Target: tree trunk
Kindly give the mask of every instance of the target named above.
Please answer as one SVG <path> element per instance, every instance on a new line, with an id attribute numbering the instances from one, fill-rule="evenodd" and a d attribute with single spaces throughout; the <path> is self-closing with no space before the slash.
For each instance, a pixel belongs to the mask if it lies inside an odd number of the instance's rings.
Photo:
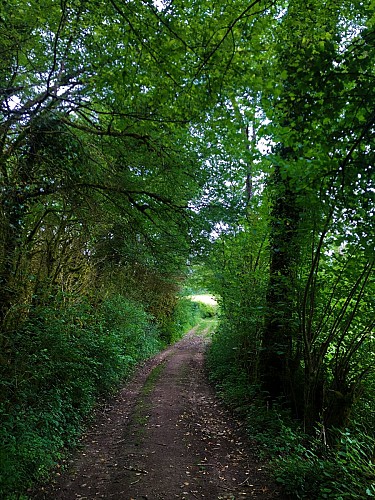
<path id="1" fill-rule="evenodd" d="M 19 214 L 17 210 L 17 200 L 14 199 L 14 196 L 10 196 L 5 200 L 1 200 L 0 213 L 1 220 L 0 223 L 0 236 L 1 240 L 0 247 L 0 287 L 1 291 L 0 310 L 0 325 L 4 328 L 7 315 L 16 295 L 16 292 L 13 273 L 14 269 L 15 259 L 20 230 L 19 226 L 20 222 Z"/>
<path id="2" fill-rule="evenodd" d="M 296 392 L 294 387 L 295 373 L 298 369 L 299 361 L 293 357 L 293 339 L 296 328 L 294 317 L 295 306 L 294 285 L 294 273 L 295 265 L 298 261 L 298 249 L 296 243 L 299 219 L 299 212 L 296 202 L 296 196 L 290 186 L 290 180 L 287 176 L 283 178 L 280 171 L 280 167 L 275 167 L 270 182 L 274 201 L 271 214 L 270 250 L 271 254 L 270 269 L 270 277 L 267 295 L 267 312 L 264 336 L 263 338 L 262 373 L 263 388 L 268 394 L 271 402 L 280 398 L 287 401 L 294 407 L 296 406 Z M 291 151 L 281 147 L 281 157 L 291 156 Z"/>

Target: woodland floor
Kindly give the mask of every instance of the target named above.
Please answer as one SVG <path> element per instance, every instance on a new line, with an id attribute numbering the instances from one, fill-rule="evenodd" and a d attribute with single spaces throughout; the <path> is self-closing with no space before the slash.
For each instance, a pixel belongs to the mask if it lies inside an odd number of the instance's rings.
<path id="1" fill-rule="evenodd" d="M 240 425 L 219 402 L 207 380 L 203 365 L 207 340 L 204 333 L 197 335 L 193 329 L 180 341 L 146 362 L 138 371 L 134 377 L 97 416 L 93 425 L 84 437 L 80 449 L 73 458 L 67 470 L 57 475 L 51 484 L 32 494 L 31 498 L 53 500 L 116 499 L 132 500 L 215 499 L 232 499 L 254 498 L 267 499 L 282 498 L 268 477 L 261 463 L 254 458 L 251 451 L 251 445 L 244 437 Z"/>

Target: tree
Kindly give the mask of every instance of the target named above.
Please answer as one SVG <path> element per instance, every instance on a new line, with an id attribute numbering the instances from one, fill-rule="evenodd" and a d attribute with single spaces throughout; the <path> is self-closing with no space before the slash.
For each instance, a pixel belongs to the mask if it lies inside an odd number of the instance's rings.
<path id="1" fill-rule="evenodd" d="M 262 270 L 269 266 L 268 291 L 264 296 L 264 280 L 258 295 L 263 298 L 264 319 L 261 345 L 257 352 L 260 369 L 254 383 L 261 382 L 270 402 L 277 401 L 288 405 L 311 432 L 318 422 L 328 427 L 345 425 L 354 402 L 359 397 L 364 377 L 369 373 L 370 361 L 359 363 L 360 352 L 369 352 L 373 321 L 363 312 L 371 305 L 374 236 L 373 225 L 372 139 L 374 126 L 372 109 L 373 51 L 372 15 L 368 5 L 343 1 L 332 3 L 290 1 L 277 4 L 268 11 L 250 43 L 245 28 L 237 49 L 245 52 L 258 47 L 258 58 L 246 66 L 246 78 L 233 72 L 232 88 L 240 94 L 230 99 L 239 118 L 231 127 L 239 133 L 243 122 L 255 130 L 255 136 L 268 142 L 268 152 L 261 154 L 251 142 L 241 144 L 244 157 L 251 158 L 250 164 L 261 201 L 247 207 L 255 214 L 261 213 L 268 226 L 269 259 L 262 252 Z M 250 343 L 257 338 L 251 325 L 259 310 L 252 306 L 245 307 L 246 297 L 254 295 L 254 288 L 246 294 L 237 293 L 237 304 L 242 316 L 243 331 L 247 331 Z M 232 239 L 247 248 L 251 243 L 252 224 L 246 225 L 240 220 Z M 240 163 L 233 196 L 245 195 L 247 170 Z M 224 309 L 229 300 L 228 291 L 242 290 L 242 279 L 233 272 L 223 295 Z M 241 362 L 253 366 L 255 357 L 244 355 Z M 325 285 L 329 275 L 332 287 Z M 248 240 L 241 234 L 242 230 L 248 233 Z M 242 258 L 237 254 L 233 257 L 236 262 Z M 264 211 L 269 206 L 268 216 Z"/>
<path id="2" fill-rule="evenodd" d="M 355 20 L 345 2 L 334 6 L 311 2 L 303 6 L 298 2 L 290 2 L 280 24 L 280 36 L 276 67 L 281 78 L 271 112 L 273 139 L 282 143 L 280 154 L 276 149 L 274 180 L 271 189 L 276 197 L 271 221 L 277 244 L 271 258 L 269 303 L 270 318 L 265 330 L 266 349 L 264 371 L 267 389 L 273 397 L 303 398 L 302 412 L 307 428 L 311 429 L 320 419 L 328 427 L 343 426 L 358 392 L 360 382 L 369 368 L 358 369 L 355 362 L 356 353 L 368 336 L 373 324 L 358 312 L 368 300 L 373 262 L 368 249 L 373 246 L 373 229 L 368 225 L 373 209 L 370 192 L 372 183 L 369 177 L 369 153 L 374 116 L 362 98 L 373 100 L 373 95 L 369 88 L 372 46 L 368 32 L 362 23 L 366 23 L 366 9 L 357 11 Z M 322 275 L 327 276 L 327 268 L 335 265 L 333 291 L 328 295 L 322 291 Z M 354 228 L 348 228 L 346 213 L 349 207 L 361 214 Z M 354 274 L 350 264 L 354 253 L 358 262 L 363 261 Z M 347 31 L 355 26 L 362 32 L 349 40 Z M 359 72 L 354 70 L 352 59 L 361 60 Z M 270 351 L 276 352 L 275 360 L 269 365 Z M 302 397 L 300 382 L 302 366 L 304 370 Z M 362 176 L 370 190 L 363 189 Z M 302 60 L 307 65 L 302 73 Z M 293 401 L 298 410 L 298 401 Z"/>

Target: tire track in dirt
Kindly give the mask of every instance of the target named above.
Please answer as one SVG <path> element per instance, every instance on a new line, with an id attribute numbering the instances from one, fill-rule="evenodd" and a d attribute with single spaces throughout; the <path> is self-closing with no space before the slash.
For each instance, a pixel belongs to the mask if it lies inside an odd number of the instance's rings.
<path id="1" fill-rule="evenodd" d="M 203 366 L 205 349 L 207 341 L 203 335 L 196 335 L 193 330 L 180 341 L 147 362 L 98 417 L 94 425 L 84 438 L 81 450 L 73 460 L 68 470 L 56 478 L 53 484 L 33 495 L 34 499 L 79 500 L 102 498 L 131 500 L 222 499 L 260 498 L 266 500 L 281 497 L 266 475 L 261 465 L 251 455 L 244 439 L 230 415 L 218 401 L 206 379 Z"/>

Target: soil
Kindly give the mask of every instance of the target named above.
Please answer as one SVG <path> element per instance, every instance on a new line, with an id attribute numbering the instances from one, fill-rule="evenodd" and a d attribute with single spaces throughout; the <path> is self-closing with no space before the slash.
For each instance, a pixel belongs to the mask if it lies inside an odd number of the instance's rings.
<path id="1" fill-rule="evenodd" d="M 135 376 L 95 418 L 95 423 L 83 438 L 82 445 L 66 471 L 57 474 L 52 483 L 31 495 L 33 499 L 63 500 L 110 499 L 138 500 L 209 499 L 226 499 L 259 498 L 265 500 L 282 497 L 267 475 L 261 463 L 256 460 L 239 424 L 218 400 L 206 377 L 204 369 L 204 354 L 208 340 L 203 333 L 198 335 L 193 330 L 180 341 L 146 362 L 138 371 Z"/>

